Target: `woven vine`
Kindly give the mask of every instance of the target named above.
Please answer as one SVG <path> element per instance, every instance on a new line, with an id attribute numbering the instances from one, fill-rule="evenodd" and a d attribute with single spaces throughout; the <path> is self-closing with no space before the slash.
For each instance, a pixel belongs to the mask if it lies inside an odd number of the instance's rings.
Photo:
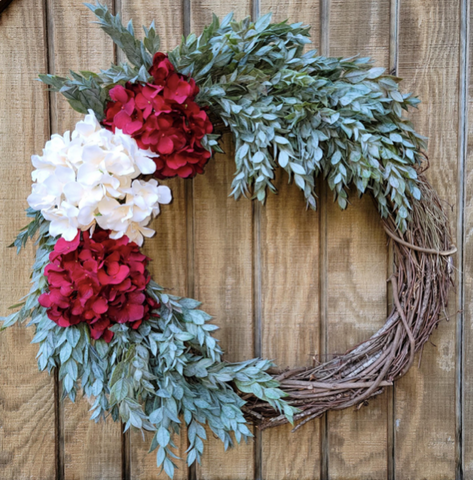
<path id="1" fill-rule="evenodd" d="M 423 176 L 419 176 L 419 184 L 423 200 L 413 203 L 412 218 L 405 233 L 401 234 L 396 227 L 392 215 L 383 221 L 384 228 L 393 245 L 394 255 L 394 270 L 389 280 L 392 287 L 392 309 L 383 327 L 370 338 L 342 355 L 337 355 L 329 361 L 310 367 L 302 367 L 272 373 L 287 396 L 285 400 L 302 411 L 294 416 L 296 430 L 310 420 L 318 417 L 329 410 L 339 410 L 353 406 L 361 407 L 368 399 L 381 393 L 385 387 L 391 386 L 395 380 L 405 375 L 413 363 L 415 353 L 421 351 L 433 331 L 442 319 L 448 319 L 447 307 L 449 292 L 453 284 L 453 267 L 452 256 L 457 251 L 452 245 L 447 215 L 443 205 L 436 192 Z M 273 427 L 287 423 L 287 419 L 251 395 L 242 395 L 248 404 L 243 408 L 247 416 L 262 429 Z"/>

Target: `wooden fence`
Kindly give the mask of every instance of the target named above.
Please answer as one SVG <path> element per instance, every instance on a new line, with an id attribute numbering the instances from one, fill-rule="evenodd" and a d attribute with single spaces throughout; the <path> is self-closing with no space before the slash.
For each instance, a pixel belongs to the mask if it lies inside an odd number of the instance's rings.
<path id="1" fill-rule="evenodd" d="M 424 102 L 412 116 L 420 132 L 430 137 L 428 178 L 451 206 L 451 223 L 458 248 L 456 293 L 451 297 L 451 322 L 443 322 L 423 352 L 422 364 L 364 408 L 327 414 L 293 434 L 285 427 L 257 434 L 255 441 L 225 453 L 218 440 L 208 439 L 203 464 L 189 471 L 181 461 L 176 479 L 397 479 L 473 479 L 473 293 L 473 100 L 469 96 L 468 51 L 473 52 L 469 30 L 469 0 L 253 0 L 106 0 L 107 4 L 139 26 L 155 19 L 163 40 L 162 49 L 171 49 L 185 32 L 201 30 L 214 12 L 221 17 L 233 9 L 238 18 L 273 11 L 275 21 L 287 18 L 312 25 L 312 40 L 322 53 L 338 57 L 360 53 L 404 78 L 404 90 L 416 92 Z M 195 181 L 169 180 L 175 200 L 156 221 L 158 235 L 145 247 L 152 260 L 153 275 L 159 283 L 202 300 L 221 328 L 218 334 L 229 360 L 261 355 L 275 359 L 280 366 L 312 364 L 315 355 L 340 352 L 368 337 L 382 325 L 389 304 L 386 280 L 390 264 L 387 241 L 370 198 L 355 199 L 344 213 L 333 204 L 325 186 L 320 182 L 318 212 L 306 211 L 301 194 L 281 176 L 277 178 L 278 196 L 271 195 L 264 207 L 245 199 L 236 202 L 228 196 L 234 169 L 231 143 L 226 139 L 227 156 L 218 155 Z M 70 129 L 78 117 L 60 97 L 49 95 L 35 77 L 39 72 L 67 73 L 68 68 L 97 70 L 122 57 L 102 31 L 90 23 L 93 15 L 76 0 L 14 0 L 0 18 L 0 229 L 0 313 L 27 291 L 32 247 L 19 258 L 7 246 L 25 221 L 26 196 L 30 190 L 30 154 L 39 153 L 50 133 Z M 95 424 L 89 420 L 88 401 L 59 401 L 57 379 L 37 372 L 31 329 L 16 327 L 0 335 L 0 479 L 159 479 L 154 454 L 146 455 L 148 443 L 136 431 L 122 436 L 119 423 Z"/>

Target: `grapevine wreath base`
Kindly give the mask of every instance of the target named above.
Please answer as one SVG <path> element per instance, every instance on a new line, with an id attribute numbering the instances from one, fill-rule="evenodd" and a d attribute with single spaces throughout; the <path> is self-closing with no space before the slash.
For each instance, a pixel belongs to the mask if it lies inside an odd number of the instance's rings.
<path id="1" fill-rule="evenodd" d="M 339 410 L 354 406 L 361 407 L 368 399 L 381 393 L 384 387 L 392 385 L 393 381 L 406 374 L 413 362 L 415 353 L 421 350 L 442 318 L 448 318 L 446 308 L 452 282 L 453 264 L 450 257 L 457 251 L 452 246 L 447 217 L 439 197 L 423 176 L 419 176 L 419 187 L 422 192 L 423 202 L 414 202 L 411 221 L 404 235 L 400 234 L 391 215 L 383 222 L 384 228 L 394 247 L 394 271 L 391 277 L 393 308 L 383 327 L 369 339 L 342 355 L 337 355 L 331 360 L 311 368 L 302 367 L 275 373 L 273 378 L 280 382 L 280 387 L 287 395 L 286 400 L 302 411 L 294 415 L 295 431 L 311 419 L 318 417 L 328 410 Z M 242 409 L 262 429 L 287 423 L 287 418 L 278 414 L 266 403 L 248 395 L 243 397 L 249 403 Z"/>
<path id="2" fill-rule="evenodd" d="M 39 370 L 57 371 L 64 395 L 74 401 L 79 392 L 93 400 L 91 419 L 108 419 L 154 433 L 150 451 L 156 451 L 158 465 L 172 478 L 176 446 L 174 438 L 186 425 L 188 465 L 201 459 L 207 427 L 228 447 L 252 436 L 248 422 L 263 429 L 291 422 L 296 429 L 327 411 L 361 406 L 406 372 L 440 320 L 447 317 L 446 309 L 452 281 L 452 247 L 447 216 L 439 198 L 421 172 L 426 142 L 402 113 L 420 102 L 415 96 L 399 92 L 400 80 L 371 65 L 369 58 L 326 58 L 304 49 L 309 42 L 309 28 L 301 24 L 271 23 L 271 15 L 236 22 L 230 14 L 220 22 L 216 17 L 200 36 L 190 35 L 168 55 L 159 51 L 160 43 L 153 24 L 145 30 L 144 41 L 136 39 L 131 23 L 126 27 L 101 4 L 89 5 L 101 27 L 123 51 L 129 61 L 100 72 L 71 72 L 71 78 L 40 74 L 40 80 L 65 96 L 73 108 L 85 115 L 70 133 L 52 135 L 41 155 L 33 155 L 32 193 L 28 196 L 30 224 L 22 230 L 13 244 L 19 250 L 34 236 L 37 247 L 30 292 L 17 307 L 22 308 L 3 319 L 3 329 L 25 320 L 34 326 Z M 221 151 L 218 141 L 222 132 L 231 131 L 235 145 L 236 170 L 231 193 L 237 198 L 250 194 L 263 203 L 268 191 L 274 191 L 275 168 L 282 167 L 302 192 L 310 209 L 316 206 L 315 177 L 323 175 L 341 208 L 347 208 L 349 185 L 373 197 L 394 251 L 394 268 L 391 277 L 393 308 L 384 326 L 368 340 L 353 349 L 316 366 L 277 371 L 269 360 L 254 359 L 233 363 L 222 360 L 223 351 L 212 333 L 211 316 L 199 309 L 200 301 L 173 295 L 153 281 L 148 270 L 149 259 L 139 250 L 145 238 L 154 234 L 152 221 L 172 198 L 170 188 L 157 182 L 175 176 L 186 179 L 202 174 L 213 153 Z"/>

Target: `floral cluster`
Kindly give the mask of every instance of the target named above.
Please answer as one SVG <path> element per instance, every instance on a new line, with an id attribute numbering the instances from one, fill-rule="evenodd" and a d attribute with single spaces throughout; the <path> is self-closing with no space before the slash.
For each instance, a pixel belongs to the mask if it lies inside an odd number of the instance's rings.
<path id="1" fill-rule="evenodd" d="M 49 231 L 52 236 L 61 236 L 69 242 L 76 237 L 78 228 L 83 231 L 94 228 L 96 224 L 100 227 L 111 231 L 110 237 L 117 239 L 126 235 L 130 240 L 142 245 L 144 236 L 150 236 L 155 232 L 146 226 L 159 212 L 159 204 L 168 204 L 171 200 L 171 192 L 167 186 L 159 186 L 156 180 L 145 181 L 137 178 L 142 174 L 154 174 L 156 166 L 151 157 L 155 156 L 154 152 L 142 150 L 131 136 L 117 129 L 114 133 L 102 127 L 91 110 L 83 120 L 78 122 L 72 134 L 54 135 L 46 144 L 42 156 L 34 155 L 31 160 L 36 169 L 32 174 L 34 183 L 27 203 L 34 209 L 40 210 L 45 219 L 50 221 Z"/>
<path id="2" fill-rule="evenodd" d="M 198 106 L 194 100 L 199 90 L 192 78 L 187 78 L 177 73 L 165 54 L 159 52 L 155 54 L 150 72 L 155 82 L 143 85 L 127 83 L 126 87 L 118 85 L 111 89 L 109 93 L 111 99 L 106 108 L 104 125 L 114 131 L 120 129 L 134 138 L 141 149 L 150 150 L 155 154 L 153 158 L 156 165 L 155 177 L 160 178 L 174 177 L 191 178 L 199 173 L 203 173 L 204 167 L 211 155 L 210 151 L 203 146 L 202 141 L 206 135 L 212 132 L 212 125 L 205 111 Z"/>
<path id="3" fill-rule="evenodd" d="M 47 309 L 48 317 L 60 326 L 66 327 L 84 322 L 89 324 L 91 335 L 95 339 L 103 338 L 107 343 L 113 338 L 113 332 L 108 328 L 117 323 L 126 323 L 136 330 L 159 305 L 144 292 L 150 280 L 149 274 L 146 269 L 149 259 L 139 251 L 139 247 L 125 236 L 118 240 L 111 239 L 108 231 L 96 229 L 92 236 L 86 231 L 82 233 L 76 231 L 76 237 L 71 241 L 59 239 L 49 257 L 51 263 L 46 266 L 45 271 L 50 291 L 39 296 L 39 303 Z"/>

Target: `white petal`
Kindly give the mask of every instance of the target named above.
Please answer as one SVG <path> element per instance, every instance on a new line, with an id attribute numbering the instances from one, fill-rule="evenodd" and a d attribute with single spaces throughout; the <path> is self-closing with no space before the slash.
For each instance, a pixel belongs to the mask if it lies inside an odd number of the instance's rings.
<path id="1" fill-rule="evenodd" d="M 157 187 L 158 193 L 158 202 L 161 204 L 169 204 L 172 200 L 172 193 L 169 187 L 162 185 L 161 185 Z"/>
<path id="2" fill-rule="evenodd" d="M 79 183 L 73 182 L 69 182 L 64 187 L 64 191 L 67 201 L 72 204 L 77 206 L 81 200 L 84 194 L 84 189 Z"/>
<path id="3" fill-rule="evenodd" d="M 95 224 L 95 209 L 90 207 L 87 207 L 80 209 L 77 219 L 80 227 L 85 230 L 89 228 L 94 222 Z"/>
<path id="4" fill-rule="evenodd" d="M 156 170 L 156 165 L 154 161 L 150 158 L 148 156 L 142 155 L 137 155 L 136 159 L 136 163 L 138 168 L 142 174 L 153 174 Z"/>
<path id="5" fill-rule="evenodd" d="M 58 166 L 55 171 L 55 174 L 57 181 L 64 185 L 70 182 L 74 182 L 75 180 L 75 174 L 74 170 L 68 167 L 64 166 Z"/>
<path id="6" fill-rule="evenodd" d="M 94 186 L 101 183 L 103 173 L 98 169 L 96 165 L 87 163 L 83 163 L 79 168 L 77 174 L 77 181 L 85 185 Z"/>
<path id="7" fill-rule="evenodd" d="M 85 145 L 82 151 L 82 159 L 83 163 L 91 164 L 98 167 L 105 159 L 106 154 L 104 150 L 97 145 L 91 144 L 89 145 Z"/>

